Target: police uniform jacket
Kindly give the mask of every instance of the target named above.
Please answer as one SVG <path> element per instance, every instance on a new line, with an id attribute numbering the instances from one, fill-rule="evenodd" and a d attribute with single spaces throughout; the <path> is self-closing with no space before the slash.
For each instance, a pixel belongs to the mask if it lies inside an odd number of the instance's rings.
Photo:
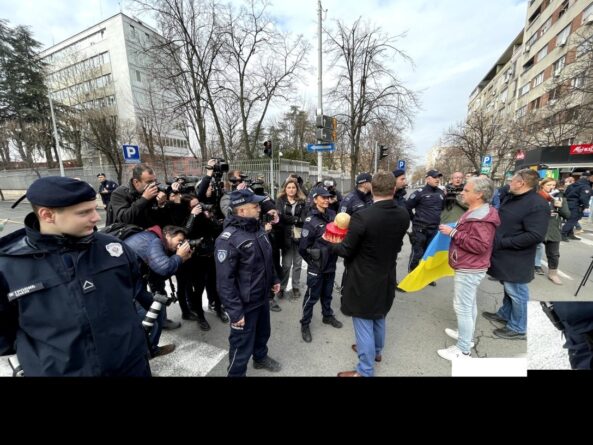
<path id="1" fill-rule="evenodd" d="M 102 182 L 101 182 L 99 187 L 99 191 L 98 191 L 100 194 L 105 191 L 106 191 L 110 192 L 106 195 L 109 196 L 118 186 L 119 185 L 115 182 L 110 180 L 106 180 Z"/>
<path id="2" fill-rule="evenodd" d="M 146 229 L 155 225 L 164 226 L 171 223 L 170 212 L 170 204 L 166 203 L 164 207 L 160 208 L 156 208 L 156 198 L 149 201 L 142 197 L 141 193 L 137 192 L 130 181 L 129 186 L 119 186 L 111 195 L 110 203 L 107 211 L 106 226 L 116 222 L 136 225 Z"/>
<path id="3" fill-rule="evenodd" d="M 426 186 L 414 192 L 406 202 L 406 204 L 413 226 L 423 228 L 427 227 L 432 228 L 437 228 L 440 222 L 440 216 L 444 206 L 444 193 L 440 188 L 427 185 Z"/>
<path id="4" fill-rule="evenodd" d="M 274 270 L 271 244 L 259 221 L 253 218 L 245 218 L 234 215 L 225 221 L 223 233 L 217 238 L 215 245 L 215 253 L 217 288 L 220 298 L 232 322 L 237 322 L 247 313 L 269 302 L 270 292 L 274 284 L 279 283 Z"/>
<path id="5" fill-rule="evenodd" d="M 407 192 L 405 188 L 403 189 L 397 190 L 395 194 L 394 195 L 394 200 L 396 205 L 406 209 L 406 201 L 405 197 Z"/>
<path id="6" fill-rule="evenodd" d="M 26 376 L 89 376 L 150 375 L 147 359 L 148 348 L 144 332 L 133 301 L 139 293 L 144 292 L 135 254 L 118 239 L 98 232 L 82 239 L 63 236 L 41 235 L 36 216 L 32 212 L 25 220 L 25 228 L 3 238 L 0 242 L 0 355 L 16 353 Z"/>
<path id="7" fill-rule="evenodd" d="M 372 194 L 367 194 L 363 193 L 357 189 L 356 189 L 351 192 L 342 200 L 340 208 L 340 212 L 345 213 L 352 215 L 356 212 L 365 208 L 370 207 L 373 203 Z"/>
<path id="8" fill-rule="evenodd" d="M 330 252 L 330 244 L 326 241 L 322 239 L 327 224 L 333 221 L 336 215 L 331 209 L 326 209 L 325 213 L 321 213 L 317 208 L 312 208 L 304 224 L 299 245 L 299 252 L 302 257 L 308 264 L 308 271 L 314 273 L 333 273 L 336 269 L 337 255 Z M 320 250 L 320 260 L 314 260 L 308 249 Z"/>
<path id="9" fill-rule="evenodd" d="M 588 178 L 581 178 L 580 180 L 573 184 L 569 186 L 565 192 L 565 196 L 569 207 L 571 211 L 576 209 L 583 210 L 589 207 L 589 203 L 591 196 L 592 191 L 591 184 Z"/>

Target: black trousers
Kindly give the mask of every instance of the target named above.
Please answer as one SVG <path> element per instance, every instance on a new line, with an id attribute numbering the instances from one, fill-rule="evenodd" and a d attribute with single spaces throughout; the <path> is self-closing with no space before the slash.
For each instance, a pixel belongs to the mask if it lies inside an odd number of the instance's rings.
<path id="1" fill-rule="evenodd" d="M 413 235 L 412 251 L 410 257 L 409 263 L 408 272 L 410 272 L 416 268 L 422 258 L 427 247 L 438 231 L 438 227 L 432 228 L 425 228 L 413 227 L 412 231 Z"/>
<path id="2" fill-rule="evenodd" d="M 560 251 L 560 242 L 556 241 L 547 241 L 543 244 L 545 244 L 545 251 L 548 262 L 548 269 L 558 269 L 559 265 Z"/>

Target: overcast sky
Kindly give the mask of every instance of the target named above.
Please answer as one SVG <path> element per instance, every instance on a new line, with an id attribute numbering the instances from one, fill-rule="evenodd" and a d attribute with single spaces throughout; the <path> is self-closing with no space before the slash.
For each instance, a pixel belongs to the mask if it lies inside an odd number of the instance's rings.
<path id="1" fill-rule="evenodd" d="M 406 33 L 406 37 L 400 40 L 398 46 L 414 60 L 415 68 L 399 64 L 397 70 L 410 88 L 421 91 L 422 108 L 415 119 L 415 126 L 410 135 L 420 162 L 424 163 L 424 154 L 437 142 L 443 131 L 453 123 L 465 118 L 469 95 L 520 31 L 525 21 L 528 0 L 323 0 L 323 7 L 328 10 L 326 20 L 340 19 L 350 23 L 361 15 L 393 35 Z M 0 18 L 7 19 L 13 25 L 29 25 L 36 39 L 48 46 L 61 41 L 120 11 L 119 1 L 114 0 L 0 0 Z M 282 1 L 274 0 L 270 10 L 286 29 L 310 37 L 315 49 L 311 54 L 311 75 L 303 89 L 302 97 L 311 105 L 317 105 L 316 65 L 317 55 L 316 33 L 317 0 Z M 123 0 L 124 12 L 130 13 L 129 2 Z"/>

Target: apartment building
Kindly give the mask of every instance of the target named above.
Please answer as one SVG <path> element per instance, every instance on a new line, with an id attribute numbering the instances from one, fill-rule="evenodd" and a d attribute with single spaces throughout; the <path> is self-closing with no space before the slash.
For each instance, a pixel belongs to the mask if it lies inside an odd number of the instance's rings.
<path id="1" fill-rule="evenodd" d="M 521 118 L 536 110 L 543 108 L 555 101 L 557 92 L 550 90 L 550 86 L 578 57 L 580 49 L 575 46 L 580 40 L 579 36 L 593 29 L 593 0 L 529 0 L 525 26 L 488 73 L 471 94 L 468 109 L 469 114 L 478 111 L 516 118 Z M 574 141 L 565 141 L 568 145 Z"/>
<path id="2" fill-rule="evenodd" d="M 149 86 L 150 80 L 148 68 L 150 62 L 142 50 L 146 43 L 153 39 L 161 38 L 155 30 L 138 20 L 119 13 L 43 51 L 40 55 L 48 65 L 48 83 L 53 101 L 80 109 L 106 110 L 131 128 L 136 128 L 142 119 L 146 119 L 147 112 L 150 108 L 148 104 L 155 93 Z M 180 121 L 164 126 L 159 136 L 165 148 L 165 155 L 177 157 L 189 156 L 188 144 L 182 131 L 184 123 Z M 140 144 L 140 139 L 135 134 L 125 143 Z M 102 164 L 102 159 L 90 149 L 88 156 L 98 158 L 98 162 Z M 155 94 L 168 94 L 161 91 Z"/>

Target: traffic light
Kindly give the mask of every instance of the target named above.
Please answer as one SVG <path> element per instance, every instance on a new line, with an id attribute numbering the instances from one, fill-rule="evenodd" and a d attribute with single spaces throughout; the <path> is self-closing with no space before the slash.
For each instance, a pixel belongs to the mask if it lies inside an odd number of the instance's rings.
<path id="1" fill-rule="evenodd" d="M 268 140 L 264 142 L 264 154 L 269 157 L 271 158 L 272 156 L 272 141 L 270 140 Z"/>
<path id="2" fill-rule="evenodd" d="M 316 121 L 317 130 L 316 131 L 316 139 L 322 143 L 331 143 L 336 141 L 337 137 L 337 118 L 324 115 L 322 116 L 317 116 Z"/>
<path id="3" fill-rule="evenodd" d="M 383 145 L 380 145 L 379 148 L 380 148 L 380 152 L 379 159 L 382 159 L 388 156 L 388 148 Z"/>

